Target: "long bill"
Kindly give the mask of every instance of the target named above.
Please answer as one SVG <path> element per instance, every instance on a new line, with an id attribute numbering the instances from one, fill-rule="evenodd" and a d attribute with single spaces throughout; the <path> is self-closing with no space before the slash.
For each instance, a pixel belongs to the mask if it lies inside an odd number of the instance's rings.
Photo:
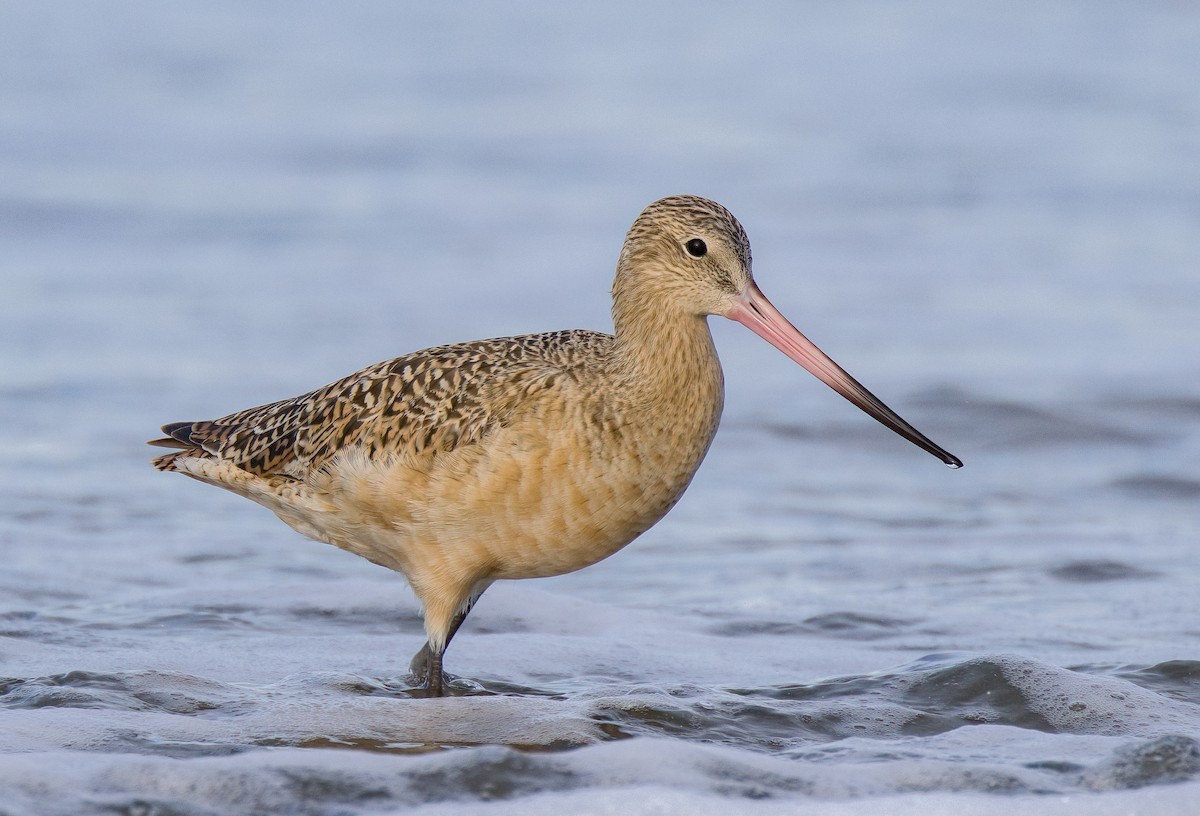
<path id="1" fill-rule="evenodd" d="M 952 468 L 961 468 L 962 461 L 931 441 L 889 408 L 803 335 L 770 302 L 752 280 L 743 294 L 725 316 L 742 324 L 770 343 L 870 416 L 906 439 L 937 457 Z"/>

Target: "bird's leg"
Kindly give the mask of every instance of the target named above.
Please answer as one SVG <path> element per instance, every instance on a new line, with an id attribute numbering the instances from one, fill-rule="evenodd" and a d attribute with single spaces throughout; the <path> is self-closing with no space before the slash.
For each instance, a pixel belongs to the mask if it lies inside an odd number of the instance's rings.
<path id="1" fill-rule="evenodd" d="M 473 607 L 475 599 L 472 599 L 451 621 L 445 643 L 440 651 L 435 652 L 428 640 L 411 661 L 410 670 L 420 688 L 424 688 L 430 696 L 437 697 L 443 696 L 446 679 L 442 669 L 442 657 L 451 640 Z"/>
<path id="2" fill-rule="evenodd" d="M 443 657 L 444 650 L 440 652 L 430 650 L 428 656 L 424 686 L 429 696 L 434 697 L 444 696 L 444 688 L 447 680 L 442 669 Z"/>

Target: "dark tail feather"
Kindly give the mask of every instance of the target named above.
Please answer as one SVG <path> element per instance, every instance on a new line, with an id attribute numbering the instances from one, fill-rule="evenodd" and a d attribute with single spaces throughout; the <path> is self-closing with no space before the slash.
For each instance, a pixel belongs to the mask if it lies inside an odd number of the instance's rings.
<path id="1" fill-rule="evenodd" d="M 203 454 L 203 452 L 191 439 L 192 422 L 177 422 L 162 426 L 161 430 L 170 436 L 152 440 L 147 443 L 152 446 L 180 449 L 157 457 L 150 462 L 159 471 L 176 471 L 175 460 L 183 455 Z"/>

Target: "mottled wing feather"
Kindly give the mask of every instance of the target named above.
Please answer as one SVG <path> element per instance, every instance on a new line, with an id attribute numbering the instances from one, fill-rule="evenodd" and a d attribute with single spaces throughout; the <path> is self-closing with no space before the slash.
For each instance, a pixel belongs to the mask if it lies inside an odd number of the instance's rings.
<path id="1" fill-rule="evenodd" d="M 595 363 L 597 348 L 612 342 L 608 335 L 587 331 L 565 331 L 435 347 L 380 363 L 306 394 L 246 410 L 214 420 L 163 426 L 170 437 L 150 444 L 197 448 L 254 474 L 299 477 L 320 468 L 341 450 L 358 447 L 373 456 L 399 453 L 411 456 L 431 455 L 477 441 L 513 417 L 534 393 L 553 386 L 562 377 L 573 377 L 576 366 Z"/>

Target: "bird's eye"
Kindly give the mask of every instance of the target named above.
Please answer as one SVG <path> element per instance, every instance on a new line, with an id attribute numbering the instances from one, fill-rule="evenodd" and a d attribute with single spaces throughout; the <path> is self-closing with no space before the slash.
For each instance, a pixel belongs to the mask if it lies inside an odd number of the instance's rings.
<path id="1" fill-rule="evenodd" d="M 705 256 L 708 250 L 706 243 L 702 239 L 694 238 L 687 241 L 684 246 L 686 250 L 692 257 L 699 258 Z"/>

